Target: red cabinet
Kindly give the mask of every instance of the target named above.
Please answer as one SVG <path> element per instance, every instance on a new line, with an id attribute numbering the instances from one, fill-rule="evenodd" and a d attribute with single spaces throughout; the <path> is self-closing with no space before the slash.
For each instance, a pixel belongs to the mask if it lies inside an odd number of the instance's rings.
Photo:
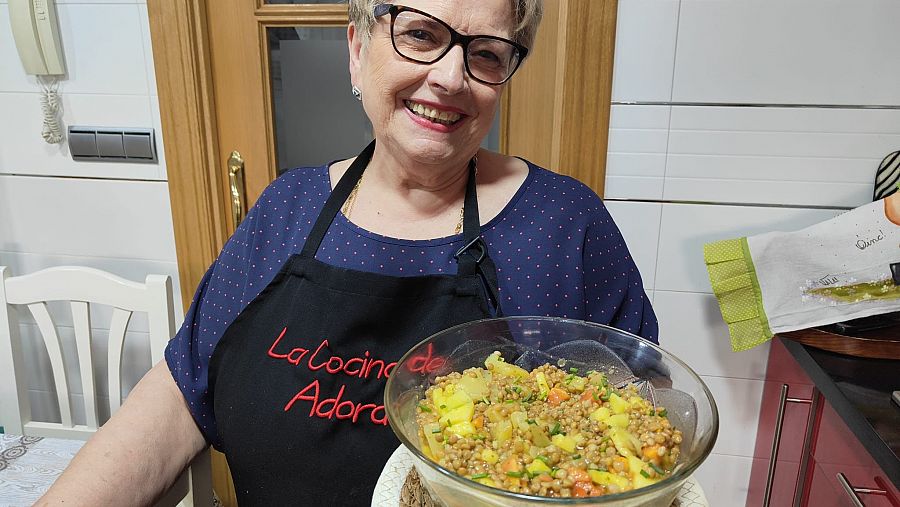
<path id="1" fill-rule="evenodd" d="M 771 346 L 746 507 L 764 506 L 767 489 L 769 490 L 769 507 L 793 506 L 828 507 L 858 506 L 851 497 L 854 493 L 861 504 L 867 507 L 900 507 L 900 494 L 838 414 L 815 387 L 812 381 L 779 339 L 774 339 Z M 772 468 L 773 448 L 777 454 Z"/>
<path id="2" fill-rule="evenodd" d="M 900 507 L 900 494 L 829 403 L 821 398 L 814 439 L 809 450 L 810 455 L 811 473 L 804 487 L 804 505 L 819 507 L 855 506 L 851 497 L 854 493 L 861 503 L 867 507 Z M 841 484 L 841 475 L 846 484 Z"/>
<path id="3" fill-rule="evenodd" d="M 811 404 L 815 390 L 813 383 L 779 339 L 772 340 L 764 387 L 746 507 L 758 507 L 764 505 L 766 490 L 769 485 L 769 507 L 792 506 L 801 480 L 801 465 L 804 447 L 810 424 Z M 773 447 L 777 454 L 773 470 L 771 468 Z M 775 444 L 780 425 L 780 436 Z"/>

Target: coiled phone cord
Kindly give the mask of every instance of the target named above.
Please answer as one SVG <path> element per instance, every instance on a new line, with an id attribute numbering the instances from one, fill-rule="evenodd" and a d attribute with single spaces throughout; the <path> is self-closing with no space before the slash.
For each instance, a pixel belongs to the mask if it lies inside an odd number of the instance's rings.
<path id="1" fill-rule="evenodd" d="M 41 105 L 43 116 L 42 138 L 49 144 L 57 144 L 62 142 L 63 138 L 63 129 L 61 124 L 62 104 L 61 98 L 58 92 L 58 78 L 54 76 L 37 76 L 42 88 L 41 101 Z"/>

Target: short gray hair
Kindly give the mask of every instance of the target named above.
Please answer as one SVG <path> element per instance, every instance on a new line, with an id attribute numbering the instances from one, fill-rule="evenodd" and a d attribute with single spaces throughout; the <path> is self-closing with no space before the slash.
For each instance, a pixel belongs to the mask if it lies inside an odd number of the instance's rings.
<path id="1" fill-rule="evenodd" d="M 534 41 L 543 13 L 543 0 L 509 0 L 511 8 L 514 13 L 516 21 L 516 27 L 513 33 L 513 40 L 518 43 L 530 49 Z M 386 0 L 349 0 L 349 20 L 354 23 L 358 32 L 362 35 L 363 41 L 367 41 L 371 33 L 371 29 L 375 22 L 374 15 L 375 6 L 386 3 Z"/>

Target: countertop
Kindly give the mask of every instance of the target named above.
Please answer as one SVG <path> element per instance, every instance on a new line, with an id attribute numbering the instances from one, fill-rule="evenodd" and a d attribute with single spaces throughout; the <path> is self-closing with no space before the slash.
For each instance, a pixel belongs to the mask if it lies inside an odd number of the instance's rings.
<path id="1" fill-rule="evenodd" d="M 891 391 L 900 390 L 900 361 L 896 360 L 858 358 L 821 350 L 781 337 L 783 344 L 802 367 L 824 397 L 832 406 L 896 487 L 900 489 L 900 407 L 891 400 Z"/>

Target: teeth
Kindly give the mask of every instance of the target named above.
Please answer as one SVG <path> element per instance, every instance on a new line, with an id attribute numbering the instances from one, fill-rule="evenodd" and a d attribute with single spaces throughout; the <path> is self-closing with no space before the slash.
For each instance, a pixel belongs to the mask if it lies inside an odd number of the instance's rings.
<path id="1" fill-rule="evenodd" d="M 405 106 L 418 115 L 426 118 L 432 121 L 444 124 L 452 124 L 459 120 L 461 116 L 459 113 L 444 111 L 439 111 L 433 108 L 428 107 L 422 104 L 409 101 L 405 101 Z"/>

